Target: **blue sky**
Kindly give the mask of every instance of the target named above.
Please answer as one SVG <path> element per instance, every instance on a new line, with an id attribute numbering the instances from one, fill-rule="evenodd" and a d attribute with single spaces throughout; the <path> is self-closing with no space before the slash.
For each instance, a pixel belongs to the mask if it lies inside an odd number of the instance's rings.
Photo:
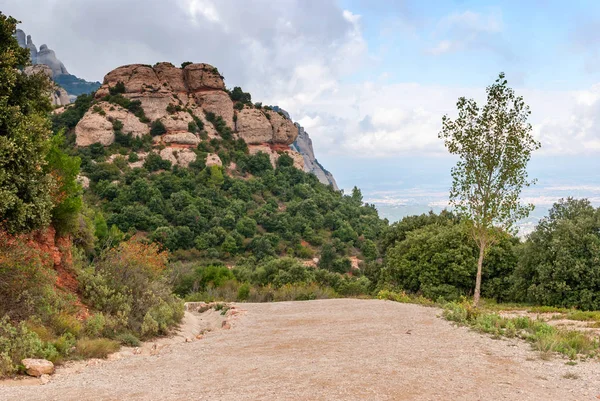
<path id="1" fill-rule="evenodd" d="M 0 0 L 0 9 L 23 21 L 22 26 L 38 46 L 47 42 L 72 73 L 89 80 L 100 80 L 109 71 L 123 64 L 191 61 L 212 63 L 222 72 L 229 87 L 240 86 L 251 93 L 254 100 L 283 107 L 310 133 L 318 160 L 333 173 L 341 187 L 349 191 L 355 184 L 363 189 L 364 198 L 377 204 L 389 217 L 445 205 L 450 179 L 449 170 L 453 163 L 437 136 L 443 114 L 453 114 L 459 96 L 473 97 L 479 102 L 485 101 L 485 89 L 503 70 L 510 83 L 531 107 L 533 132 L 543 146 L 533 159 L 529 170 L 540 182 L 522 197 L 537 204 L 542 212 L 562 196 L 588 197 L 600 205 L 600 179 L 596 176 L 600 163 L 600 1 L 525 1 L 243 0 Z"/>

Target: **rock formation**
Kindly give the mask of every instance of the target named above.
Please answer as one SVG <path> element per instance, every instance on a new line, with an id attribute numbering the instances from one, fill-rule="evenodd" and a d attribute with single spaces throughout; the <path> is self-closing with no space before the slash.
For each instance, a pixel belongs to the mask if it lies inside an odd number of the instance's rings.
<path id="1" fill-rule="evenodd" d="M 333 175 L 320 164 L 315 157 L 311 139 L 303 127 L 298 124 L 296 124 L 298 128 L 298 135 L 295 141 L 291 146 L 294 150 L 302 155 L 304 162 L 304 171 L 312 173 L 318 177 L 319 181 L 327 185 L 332 185 L 334 189 L 338 190 L 339 189 Z"/>
<path id="2" fill-rule="evenodd" d="M 52 89 L 49 94 L 52 104 L 58 106 L 62 106 L 66 105 L 70 103 L 70 99 L 68 93 L 64 89 L 52 82 Z M 23 72 L 28 75 L 37 74 L 42 74 L 46 76 L 50 80 L 52 80 L 52 72 L 49 66 L 41 64 L 26 67 Z"/>
<path id="3" fill-rule="evenodd" d="M 183 69 L 164 62 L 151 66 L 138 64 L 122 66 L 108 73 L 95 96 L 96 103 L 84 116 L 76 127 L 76 142 L 78 146 L 88 146 L 97 142 L 107 147 L 115 141 L 113 122 L 118 119 L 122 124 L 122 132 L 137 137 L 150 134 L 150 122 L 161 121 L 164 131 L 153 137 L 154 144 L 161 148 L 158 154 L 164 159 L 181 166 L 187 166 L 197 157 L 193 150 L 203 140 L 195 128 L 200 125 L 208 139 L 220 137 L 219 130 L 230 129 L 234 136 L 245 140 L 252 154 L 262 151 L 268 153 L 274 165 L 280 153 L 288 153 L 294 160 L 294 165 L 302 170 L 304 164 L 302 156 L 290 148 L 298 134 L 298 128 L 286 115 L 268 108 L 257 108 L 250 105 L 234 104 L 226 90 L 223 78 L 215 67 L 207 64 L 188 64 Z M 130 111 L 107 102 L 111 94 L 117 93 L 132 101 L 139 101 L 145 117 L 144 122 Z M 211 156 L 206 163 L 212 165 L 219 165 L 220 161 Z"/>
<path id="4" fill-rule="evenodd" d="M 52 74 L 51 78 L 64 74 L 69 74 L 65 66 L 56 56 L 55 52 L 48 48 L 47 44 L 43 44 L 38 51 L 37 48 L 33 42 L 30 35 L 26 35 L 26 41 L 24 40 L 25 36 L 25 32 L 17 28 L 16 35 L 19 46 L 30 49 L 31 61 L 33 65 L 42 64 L 50 67 Z"/>
<path id="5" fill-rule="evenodd" d="M 304 171 L 314 174 L 318 178 L 320 182 L 326 185 L 332 185 L 335 190 L 339 190 L 339 189 L 333 175 L 320 164 L 315 157 L 311 140 L 308 134 L 303 127 L 296 123 L 298 130 L 298 135 L 295 141 L 292 143 L 291 148 L 300 154 L 303 158 Z M 273 110 L 280 112 L 286 117 L 290 119 L 289 113 L 277 106 L 272 106 Z"/>
<path id="6" fill-rule="evenodd" d="M 18 42 L 21 47 L 29 49 L 32 65 L 44 65 L 48 66 L 51 72 L 50 77 L 66 91 L 70 96 L 77 96 L 84 93 L 90 93 L 94 91 L 100 86 L 100 82 L 89 82 L 70 74 L 65 66 L 57 57 L 54 51 L 49 48 L 46 44 L 41 45 L 39 51 L 33 42 L 30 35 L 26 35 L 23 30 L 17 28 L 15 36 Z"/>

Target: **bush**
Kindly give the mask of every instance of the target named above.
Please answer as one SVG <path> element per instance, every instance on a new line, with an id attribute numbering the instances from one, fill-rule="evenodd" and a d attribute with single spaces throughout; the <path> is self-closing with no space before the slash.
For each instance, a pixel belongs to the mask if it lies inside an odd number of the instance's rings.
<path id="1" fill-rule="evenodd" d="M 123 345 L 133 347 L 139 347 L 141 343 L 139 339 L 135 336 L 132 334 L 128 333 L 125 333 L 118 335 L 115 339 L 121 343 Z"/>
<path id="2" fill-rule="evenodd" d="M 180 321 L 183 315 L 183 306 L 180 300 L 173 296 L 164 276 L 167 260 L 167 253 L 159 251 L 157 244 L 145 245 L 134 240 L 129 240 L 108 251 L 91 267 L 80 273 L 80 285 L 82 294 L 88 303 L 112 319 L 113 333 L 127 331 L 146 337 L 167 333 L 169 329 Z"/>
<path id="3" fill-rule="evenodd" d="M 48 344 L 44 344 L 36 333 L 28 329 L 24 323 L 13 325 L 5 315 L 0 321 L 0 377 L 4 377 L 13 374 L 17 371 L 22 359 L 27 358 L 41 358 L 54 360 L 58 357 L 58 353 L 52 345 Z"/>
<path id="4" fill-rule="evenodd" d="M 118 351 L 120 347 L 119 342 L 105 338 L 93 339 L 86 339 L 88 338 L 78 340 L 75 345 L 76 351 L 75 351 L 77 356 L 88 359 L 91 358 L 106 358 L 110 354 Z"/>
<path id="5" fill-rule="evenodd" d="M 166 128 L 162 122 L 163 121 L 158 120 L 154 120 L 151 124 L 150 131 L 151 136 L 156 136 L 165 134 L 167 132 Z"/>

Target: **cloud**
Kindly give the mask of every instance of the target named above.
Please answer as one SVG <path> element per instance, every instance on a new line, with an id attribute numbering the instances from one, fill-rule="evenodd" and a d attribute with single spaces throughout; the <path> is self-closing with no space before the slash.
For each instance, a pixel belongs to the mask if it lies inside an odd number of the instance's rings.
<path id="1" fill-rule="evenodd" d="M 377 72 L 373 81 L 350 79 L 355 74 L 373 70 L 374 57 L 370 52 L 362 27 L 363 17 L 350 10 L 343 9 L 336 0 L 249 0 L 242 2 L 231 0 L 49 0 L 0 0 L 0 9 L 23 20 L 23 29 L 32 36 L 37 45 L 48 43 L 72 73 L 90 80 L 100 80 L 109 71 L 122 64 L 168 61 L 178 64 L 184 61 L 208 62 L 218 67 L 225 77 L 228 87 L 241 86 L 264 104 L 277 104 L 290 112 L 293 118 L 307 128 L 320 160 L 326 162 L 328 156 L 349 155 L 353 158 L 391 158 L 409 155 L 437 156 L 447 153 L 438 137 L 442 115 L 455 113 L 455 103 L 459 96 L 475 97 L 480 103 L 486 99 L 484 87 L 464 87 L 406 82 L 390 82 Z M 537 91 L 530 89 L 516 89 L 531 107 L 535 135 L 542 141 L 542 153 L 559 154 L 600 153 L 600 84 L 580 91 Z M 501 13 L 492 10 L 486 13 L 465 12 L 449 14 L 436 23 L 430 50 L 434 55 L 477 48 L 508 54 L 502 41 L 504 26 Z"/>
<path id="2" fill-rule="evenodd" d="M 511 57 L 512 53 L 502 42 L 501 35 L 503 28 L 503 22 L 501 13 L 492 11 L 487 14 L 484 14 L 471 11 L 465 11 L 461 13 L 452 13 L 442 18 L 438 23 L 433 35 L 437 40 L 435 44 L 427 49 L 428 54 L 439 55 L 474 49 L 483 49 L 498 53 L 505 57 Z"/>

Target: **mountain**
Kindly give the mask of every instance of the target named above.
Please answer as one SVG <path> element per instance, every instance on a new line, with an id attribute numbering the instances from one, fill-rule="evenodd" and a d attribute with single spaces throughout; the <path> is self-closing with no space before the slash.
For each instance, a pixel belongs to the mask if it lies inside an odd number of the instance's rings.
<path id="1" fill-rule="evenodd" d="M 318 178 L 320 182 L 326 185 L 332 185 L 335 190 L 339 190 L 336 182 L 332 174 L 321 165 L 315 157 L 311 139 L 308 134 L 300 124 L 295 123 L 298 129 L 298 136 L 291 146 L 294 150 L 302 155 L 304 162 L 304 171 L 314 174 Z M 273 106 L 273 109 L 281 112 L 289 118 L 289 113 L 277 106 Z"/>
<path id="2" fill-rule="evenodd" d="M 120 67 L 107 74 L 102 85 L 95 93 L 96 106 L 87 111 L 75 129 L 77 146 L 89 146 L 97 142 L 108 147 L 117 140 L 113 122 L 118 119 L 122 124 L 122 132 L 130 134 L 134 140 L 152 134 L 154 146 L 161 147 L 159 154 L 162 158 L 181 166 L 187 166 L 197 158 L 193 150 L 205 139 L 235 136 L 246 143 L 250 154 L 261 152 L 268 154 L 273 165 L 281 152 L 291 156 L 296 167 L 303 168 L 303 157 L 289 147 L 298 136 L 298 128 L 283 114 L 266 107 L 257 108 L 253 105 L 233 101 L 226 90 L 223 78 L 215 67 L 205 64 L 190 64 L 181 69 L 169 63 L 158 63 L 154 66 L 137 64 Z M 140 154 L 140 161 L 145 158 L 146 154 Z"/>
<path id="3" fill-rule="evenodd" d="M 357 188 L 348 196 L 321 182 L 315 175 L 305 172 L 305 158 L 293 145 L 297 141 L 300 129 L 282 110 L 251 102 L 251 95 L 237 87 L 228 91 L 218 69 L 208 64 L 185 63 L 180 68 L 164 61 L 153 66 L 140 64 L 122 66 L 108 73 L 94 96 L 80 96 L 76 102 L 53 115 L 53 130 L 66 132 L 65 150 L 81 159 L 81 183 L 86 188 L 84 198 L 89 207 L 96 211 L 92 217 L 102 240 L 111 232 L 138 236 L 160 244 L 171 252 L 173 259 L 238 266 L 241 274 L 249 274 L 266 285 L 276 278 L 261 276 L 258 267 L 278 257 L 296 257 L 302 262 L 281 261 L 293 271 L 319 266 L 336 274 L 321 273 L 339 293 L 365 293 L 373 278 L 359 277 L 360 261 L 374 261 L 377 257 L 376 241 L 388 223 L 378 218 L 376 208 L 362 203 L 362 195 Z M 192 291 L 191 281 L 177 290 L 182 297 Z M 277 278 L 279 285 L 287 282 L 287 273 Z M 357 275 L 345 278 L 334 275 L 351 272 Z M 278 271 L 268 266 L 264 272 Z M 303 146 L 311 143 L 304 138 Z"/>
<path id="4" fill-rule="evenodd" d="M 32 40 L 31 35 L 26 35 L 23 30 L 17 29 L 15 35 L 20 46 L 30 50 L 31 61 L 33 65 L 45 65 L 49 67 L 51 73 L 50 75 L 54 82 L 66 90 L 71 97 L 75 97 L 84 94 L 89 94 L 96 90 L 100 87 L 100 82 L 90 82 L 77 77 L 69 73 L 66 67 L 57 57 L 54 51 L 49 48 L 46 44 L 40 45 L 39 51 Z"/>
<path id="5" fill-rule="evenodd" d="M 320 182 L 326 185 L 332 185 L 335 190 L 339 189 L 333 175 L 321 165 L 315 157 L 311 139 L 303 127 L 296 123 L 298 130 L 298 135 L 296 141 L 292 144 L 292 148 L 301 154 L 303 158 L 305 171 L 309 172 L 317 176 Z"/>

